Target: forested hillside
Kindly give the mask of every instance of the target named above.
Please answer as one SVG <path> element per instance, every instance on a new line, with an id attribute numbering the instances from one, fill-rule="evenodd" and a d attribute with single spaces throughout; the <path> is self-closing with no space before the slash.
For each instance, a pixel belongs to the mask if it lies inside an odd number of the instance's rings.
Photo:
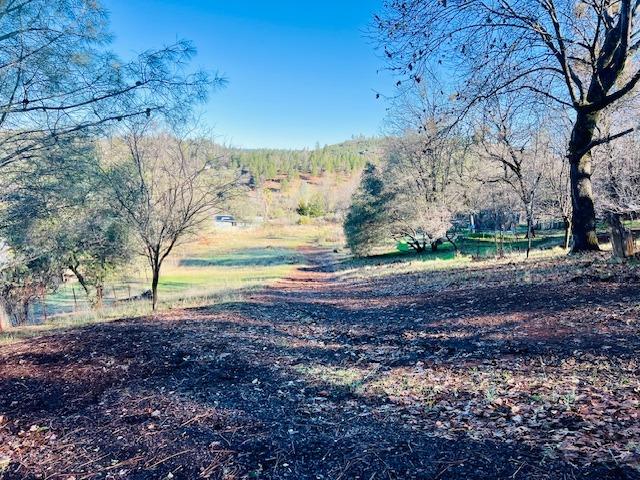
<path id="1" fill-rule="evenodd" d="M 382 139 L 358 137 L 338 144 L 321 146 L 317 143 L 314 149 L 295 150 L 283 149 L 229 149 L 229 155 L 232 165 L 248 170 L 257 183 L 274 178 L 279 175 L 284 175 L 291 177 L 302 174 L 309 174 L 315 176 L 325 173 L 343 173 L 349 175 L 362 169 L 367 162 L 376 158 L 380 155 Z"/>
<path id="2" fill-rule="evenodd" d="M 383 154 L 385 139 L 356 137 L 338 144 L 321 146 L 317 145 L 314 149 L 295 150 L 279 149 L 227 149 L 222 157 L 226 167 L 241 171 L 245 175 L 249 194 L 231 205 L 230 210 L 245 222 L 254 222 L 257 218 L 266 219 L 283 219 L 296 220 L 299 214 L 303 218 L 332 216 L 340 218 L 349 206 L 351 196 L 355 189 L 365 164 L 379 162 Z"/>

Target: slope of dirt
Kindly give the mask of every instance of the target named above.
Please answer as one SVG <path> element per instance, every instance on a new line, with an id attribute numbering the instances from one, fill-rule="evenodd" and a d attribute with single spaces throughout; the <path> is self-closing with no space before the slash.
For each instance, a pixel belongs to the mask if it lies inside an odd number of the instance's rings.
<path id="1" fill-rule="evenodd" d="M 217 479 L 631 479 L 640 478 L 640 372 L 637 362 L 640 279 L 631 270 L 597 261 L 567 260 L 486 266 L 455 272 L 364 277 L 332 274 L 327 253 L 307 250 L 310 267 L 242 302 L 98 325 L 0 347 L 0 475 L 4 479 L 208 478 Z"/>

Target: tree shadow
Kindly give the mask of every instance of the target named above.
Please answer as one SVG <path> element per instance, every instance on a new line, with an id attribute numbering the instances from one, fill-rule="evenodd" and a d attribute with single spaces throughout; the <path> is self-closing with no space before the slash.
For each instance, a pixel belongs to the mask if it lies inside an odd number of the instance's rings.
<path id="1" fill-rule="evenodd" d="M 558 319 L 598 307 L 604 309 L 635 295 L 637 285 L 613 285 L 602 291 L 596 288 L 575 291 L 564 283 L 503 288 L 496 285 L 403 295 L 380 292 L 380 284 L 318 283 L 302 288 L 268 288 L 245 301 L 87 327 L 1 348 L 0 364 L 0 456 L 7 455 L 12 461 L 2 474 L 7 479 L 46 477 L 108 478 L 109 474 L 131 479 L 173 478 L 364 479 L 530 479 L 638 479 L 637 472 L 614 462 L 593 462 L 588 456 L 567 460 L 543 442 L 524 442 L 516 433 L 501 439 L 483 433 L 436 426 L 449 418 L 446 410 L 429 412 L 418 398 L 405 405 L 389 393 L 378 393 L 372 388 L 380 382 L 420 376 L 421 369 L 450 370 L 466 376 L 471 369 L 507 371 L 514 365 L 530 366 L 544 356 L 549 371 L 566 359 L 576 359 L 576 350 L 595 352 L 599 358 L 631 359 L 640 345 L 630 326 L 609 322 L 606 332 L 595 331 L 588 323 L 559 328 Z M 469 400 L 476 393 L 462 389 L 442 405 Z"/>

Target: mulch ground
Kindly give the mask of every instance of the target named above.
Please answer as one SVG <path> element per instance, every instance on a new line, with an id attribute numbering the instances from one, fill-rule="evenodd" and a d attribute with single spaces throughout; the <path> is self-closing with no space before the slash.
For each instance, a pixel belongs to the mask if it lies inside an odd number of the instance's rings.
<path id="1" fill-rule="evenodd" d="M 323 269 L 327 254 L 307 252 L 312 266 L 242 302 L 119 321 L 33 339 L 0 348 L 0 478 L 7 479 L 245 479 L 640 479 L 640 368 L 638 364 L 640 296 L 640 278 L 633 268 L 609 264 L 603 259 L 534 260 L 526 265 L 506 263 L 448 272 L 397 275 L 380 273 L 372 277 Z"/>

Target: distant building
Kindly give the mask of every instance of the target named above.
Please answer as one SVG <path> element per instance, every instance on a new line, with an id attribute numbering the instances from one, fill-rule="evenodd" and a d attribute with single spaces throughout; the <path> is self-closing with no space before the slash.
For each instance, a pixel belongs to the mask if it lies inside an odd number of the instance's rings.
<path id="1" fill-rule="evenodd" d="M 230 215 L 215 215 L 214 220 L 215 226 L 220 227 L 226 228 L 229 227 L 233 227 L 237 225 L 237 223 L 234 216 Z"/>

